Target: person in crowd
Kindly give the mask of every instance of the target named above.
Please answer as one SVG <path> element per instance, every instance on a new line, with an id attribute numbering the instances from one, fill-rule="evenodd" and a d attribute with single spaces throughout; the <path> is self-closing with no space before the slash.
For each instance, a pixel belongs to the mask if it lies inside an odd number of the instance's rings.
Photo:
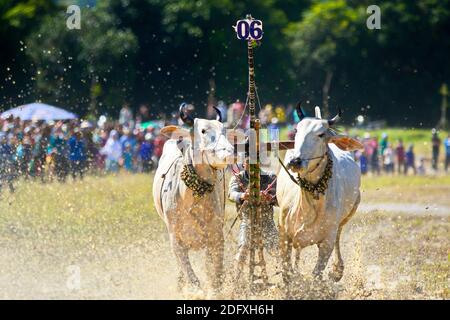
<path id="1" fill-rule="evenodd" d="M 121 109 L 119 115 L 119 124 L 123 126 L 130 127 L 133 125 L 133 113 L 128 103 L 125 103 Z"/>
<path id="2" fill-rule="evenodd" d="M 104 147 L 99 152 L 105 156 L 106 173 L 107 172 L 117 173 L 119 170 L 119 166 L 122 160 L 122 153 L 123 151 L 122 146 L 119 140 L 119 133 L 114 129 L 110 131 L 109 137 Z"/>
<path id="3" fill-rule="evenodd" d="M 366 175 L 368 171 L 368 159 L 365 151 L 364 151 L 360 153 L 359 158 L 359 163 L 362 175 Z"/>
<path id="4" fill-rule="evenodd" d="M 133 152 L 133 148 L 131 144 L 132 143 L 126 142 L 123 149 L 123 165 L 124 169 L 128 172 L 134 172 L 134 168 L 133 157 L 134 156 Z"/>
<path id="5" fill-rule="evenodd" d="M 82 136 L 82 134 L 79 128 L 74 128 L 71 136 L 68 143 L 69 149 L 69 156 L 70 168 L 73 180 L 76 180 L 77 176 L 81 180 L 83 179 L 86 157 L 85 142 Z"/>
<path id="6" fill-rule="evenodd" d="M 178 125 L 178 112 L 175 111 L 171 113 L 170 119 L 168 124 L 171 125 Z"/>
<path id="7" fill-rule="evenodd" d="M 95 172 L 96 160 L 99 149 L 96 143 L 95 142 L 93 130 L 89 127 L 82 127 L 82 133 L 84 140 L 86 143 L 86 163 L 85 168 L 88 172 L 94 170 Z"/>
<path id="8" fill-rule="evenodd" d="M 140 159 L 142 164 L 142 169 L 144 173 L 147 173 L 151 171 L 152 167 L 152 162 L 153 146 L 152 137 L 151 133 L 147 133 L 145 136 L 144 140 L 141 144 L 139 152 Z"/>
<path id="9" fill-rule="evenodd" d="M 67 140 L 65 136 L 61 124 L 55 128 L 53 133 L 50 137 L 48 154 L 49 153 L 53 159 L 54 164 L 54 168 L 56 177 L 59 182 L 65 182 L 68 174 L 68 169 L 69 165 L 68 160 L 68 144 Z"/>
<path id="10" fill-rule="evenodd" d="M 16 156 L 18 165 L 19 173 L 23 175 L 27 181 L 30 176 L 30 166 L 32 159 L 32 145 L 33 141 L 29 132 L 29 128 L 28 127 L 24 129 L 24 133 L 20 139 L 20 141 L 16 149 Z"/>
<path id="11" fill-rule="evenodd" d="M 437 171 L 438 169 L 439 153 L 440 149 L 441 141 L 438 134 L 437 130 L 433 128 L 432 131 L 432 137 L 431 141 L 432 147 L 432 166 L 433 170 Z"/>
<path id="12" fill-rule="evenodd" d="M 272 117 L 272 108 L 273 108 L 271 104 L 267 104 L 264 108 L 260 110 L 259 115 L 260 122 L 262 126 L 266 126 L 271 121 Z"/>
<path id="13" fill-rule="evenodd" d="M 395 153 L 397 161 L 397 170 L 398 174 L 404 172 L 405 162 L 405 150 L 402 139 L 399 139 L 397 145 L 395 149 Z"/>
<path id="14" fill-rule="evenodd" d="M 450 165 L 450 132 L 444 142 L 445 152 L 445 172 L 448 172 L 448 169 Z"/>
<path id="15" fill-rule="evenodd" d="M 155 168 L 158 165 L 160 157 L 162 156 L 163 148 L 165 143 L 167 139 L 165 136 L 160 133 L 155 137 L 155 138 L 153 142 L 153 160 Z"/>
<path id="16" fill-rule="evenodd" d="M 371 151 L 370 166 L 372 174 L 380 175 L 380 166 L 379 161 L 378 146 L 378 142 L 376 137 L 374 137 L 371 141 L 370 143 Z"/>
<path id="17" fill-rule="evenodd" d="M 13 193 L 15 189 L 13 184 L 14 172 L 14 167 L 13 163 L 14 155 L 13 149 L 10 144 L 8 140 L 8 136 L 4 133 L 0 132 L 0 194 L 4 185 L 8 185 L 10 192 Z"/>
<path id="18" fill-rule="evenodd" d="M 45 170 L 47 162 L 47 154 L 50 136 L 51 132 L 51 128 L 46 125 L 42 125 L 40 130 L 37 130 L 38 134 L 36 136 L 34 148 L 33 152 L 34 162 L 34 176 L 39 176 L 42 182 L 46 181 L 45 180 Z"/>
<path id="19" fill-rule="evenodd" d="M 394 172 L 394 163 L 395 159 L 394 152 L 392 148 L 390 143 L 388 143 L 383 153 L 383 164 L 385 172 L 389 174 L 393 174 Z"/>
<path id="20" fill-rule="evenodd" d="M 150 112 L 149 108 L 147 104 L 141 104 L 139 108 L 139 111 L 137 117 L 137 122 L 139 123 L 143 123 L 147 122 L 151 120 Z"/>
<path id="21" fill-rule="evenodd" d="M 280 125 L 284 125 L 286 122 L 286 113 L 284 107 L 282 105 L 278 105 L 275 109 L 275 116 L 278 120 L 278 122 Z"/>
<path id="22" fill-rule="evenodd" d="M 419 167 L 418 165 L 417 171 L 418 175 L 422 175 L 422 176 L 426 174 L 425 161 L 426 160 L 422 157 L 420 157 L 419 162 Z"/>
<path id="23" fill-rule="evenodd" d="M 244 129 L 248 127 L 249 119 L 248 114 L 245 113 L 245 105 L 237 99 L 236 102 L 232 103 L 229 108 L 228 111 L 227 117 L 228 123 L 227 121 L 228 128 L 237 128 Z"/>
<path id="24" fill-rule="evenodd" d="M 410 167 L 411 168 L 413 169 L 414 176 L 417 172 L 415 163 L 415 159 L 414 148 L 413 144 L 410 144 L 407 151 L 405 155 L 406 161 L 405 165 L 405 169 L 404 174 L 407 175 Z"/>
<path id="25" fill-rule="evenodd" d="M 382 138 L 379 145 L 380 147 L 380 153 L 383 157 L 384 153 L 384 152 L 387 147 L 389 142 L 388 141 L 388 134 L 386 133 L 382 133 Z"/>

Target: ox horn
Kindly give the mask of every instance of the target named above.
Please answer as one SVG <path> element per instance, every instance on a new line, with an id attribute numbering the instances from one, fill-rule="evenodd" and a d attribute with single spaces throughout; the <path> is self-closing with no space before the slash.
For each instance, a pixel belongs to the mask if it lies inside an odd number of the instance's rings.
<path id="1" fill-rule="evenodd" d="M 303 110 L 301 106 L 302 102 L 301 100 L 296 106 L 296 111 L 298 116 L 301 122 L 301 120 L 304 120 L 302 119 L 306 117 L 306 115 Z"/>
<path id="2" fill-rule="evenodd" d="M 222 122 L 222 115 L 220 110 L 215 106 L 212 107 L 215 109 L 215 110 L 217 114 L 216 119 L 217 121 Z"/>
<path id="3" fill-rule="evenodd" d="M 192 117 L 187 114 L 186 115 L 185 109 L 187 104 L 186 103 L 182 103 L 180 106 L 179 111 L 180 118 L 183 122 L 184 123 L 190 127 L 192 127 L 194 123 L 194 121 Z"/>
<path id="4" fill-rule="evenodd" d="M 338 108 L 338 114 L 336 116 L 329 120 L 328 121 L 329 126 L 333 126 L 334 124 L 340 120 L 342 113 L 342 112 L 341 108 Z"/>

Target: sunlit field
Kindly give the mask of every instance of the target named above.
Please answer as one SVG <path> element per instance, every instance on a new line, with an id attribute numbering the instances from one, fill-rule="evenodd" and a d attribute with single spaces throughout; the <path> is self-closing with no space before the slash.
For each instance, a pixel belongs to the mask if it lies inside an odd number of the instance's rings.
<path id="1" fill-rule="evenodd" d="M 176 290 L 176 262 L 170 250 L 164 225 L 153 208 L 151 193 L 152 175 L 131 175 L 121 174 L 117 176 L 88 177 L 82 182 L 55 183 L 19 182 L 15 195 L 5 190 L 0 197 L 0 298 L 14 298 L 35 299 L 39 298 L 126 299 L 176 299 L 184 297 Z M 317 254 L 315 246 L 302 251 L 302 259 L 296 294 L 296 298 L 351 299 L 443 299 L 450 298 L 449 284 L 450 264 L 449 258 L 450 238 L 450 177 L 364 177 L 362 186 L 363 196 L 361 209 L 346 227 L 342 240 L 343 254 L 346 268 L 343 279 L 337 284 L 325 283 L 326 290 L 318 290 L 310 276 Z M 268 257 L 270 279 L 276 286 L 265 297 L 278 299 L 283 297 L 276 285 L 282 281 L 277 273 L 274 258 Z M 236 225 L 226 243 L 226 270 L 231 270 L 237 230 Z M 194 267 L 204 281 L 203 255 L 195 253 L 193 257 Z M 234 206 L 229 202 L 225 232 L 227 232 L 235 215 Z M 75 288 L 69 284 L 73 270 L 80 270 L 80 286 Z M 224 291 L 224 298 L 228 298 L 231 286 L 228 281 Z"/>

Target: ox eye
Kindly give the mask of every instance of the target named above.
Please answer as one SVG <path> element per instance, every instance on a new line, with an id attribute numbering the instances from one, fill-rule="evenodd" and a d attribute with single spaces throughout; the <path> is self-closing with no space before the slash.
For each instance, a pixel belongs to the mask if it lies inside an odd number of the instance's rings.
<path id="1" fill-rule="evenodd" d="M 205 134 L 206 130 L 204 129 L 202 129 L 201 132 L 203 134 Z"/>
<path id="2" fill-rule="evenodd" d="M 320 138 L 323 138 L 325 135 L 325 133 L 320 133 L 322 134 L 318 134 L 319 139 Z"/>

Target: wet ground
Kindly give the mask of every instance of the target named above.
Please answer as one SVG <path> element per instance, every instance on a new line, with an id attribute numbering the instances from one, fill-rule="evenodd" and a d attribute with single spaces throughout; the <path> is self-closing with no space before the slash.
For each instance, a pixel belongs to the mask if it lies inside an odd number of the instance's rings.
<path id="1" fill-rule="evenodd" d="M 82 182 L 42 185 L 38 183 L 19 184 L 17 193 L 13 195 L 3 194 L 0 198 L 0 299 L 176 299 L 185 297 L 176 289 L 177 267 L 169 246 L 165 228 L 151 206 L 151 179 L 147 176 L 121 176 L 102 178 L 89 178 Z M 327 282 L 316 283 L 310 276 L 318 251 L 314 246 L 302 251 L 300 267 L 293 290 L 296 299 L 450 299 L 450 211 L 448 205 L 447 185 L 431 184 L 433 203 L 425 196 L 416 195 L 416 202 L 386 201 L 383 195 L 375 198 L 376 188 L 367 187 L 360 210 L 345 228 L 341 244 L 345 265 L 344 278 L 337 284 Z M 273 258 L 267 256 L 270 280 L 275 286 L 261 298 L 283 299 L 283 293 L 277 285 L 281 283 L 281 276 L 276 274 L 276 264 Z M 194 268 L 205 284 L 203 254 L 195 252 L 192 256 Z M 230 270 L 236 245 L 231 239 L 226 242 L 226 269 Z M 227 225 L 233 220 L 233 207 L 228 205 Z M 227 280 L 223 297 L 230 298 L 231 286 Z M 415 198 L 402 188 L 403 194 Z M 378 200 L 371 203 L 367 197 Z M 232 277 L 228 270 L 227 279 Z M 393 192 L 383 189 L 388 194 Z"/>

